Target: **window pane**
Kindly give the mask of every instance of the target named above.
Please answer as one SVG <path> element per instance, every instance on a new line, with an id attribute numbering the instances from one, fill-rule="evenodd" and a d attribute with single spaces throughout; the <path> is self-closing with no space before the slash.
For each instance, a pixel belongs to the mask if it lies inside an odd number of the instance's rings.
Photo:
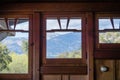
<path id="1" fill-rule="evenodd" d="M 49 58 L 82 58 L 81 51 L 81 44 L 82 46 L 81 41 L 81 33 L 79 32 L 50 32 L 52 33 L 47 33 L 47 51 L 46 49 L 47 54 L 46 57 Z"/>
<path id="2" fill-rule="evenodd" d="M 99 19 L 99 30 L 110 29 L 112 29 L 112 25 L 111 24 L 110 19 Z"/>
<path id="3" fill-rule="evenodd" d="M 68 28 L 70 29 L 74 29 L 81 30 L 81 18 L 70 18 L 70 20 Z"/>
<path id="4" fill-rule="evenodd" d="M 28 25 L 29 27 L 28 20 L 27 18 L 18 18 L 20 19 L 16 18 L 0 18 L 0 29 L 9 30 L 28 30 Z M 19 24 L 23 25 L 21 26 L 17 24 Z M 26 24 L 25 25 L 25 23 L 26 23 Z M 26 28 L 26 26 L 27 26 L 27 27 Z"/>
<path id="5" fill-rule="evenodd" d="M 66 17 L 62 17 L 59 19 L 55 18 L 57 19 L 54 19 L 50 18 L 52 19 L 48 18 L 46 21 L 47 23 L 46 27 L 47 25 L 47 30 L 57 29 L 61 29 L 59 28 L 64 29 L 72 29 L 81 30 L 81 18 L 71 17 L 70 19 Z"/>
<path id="6" fill-rule="evenodd" d="M 56 29 L 60 29 L 58 22 L 58 20 L 56 19 L 47 19 L 46 22 L 47 22 L 46 27 L 47 25 L 47 30 Z"/>
<path id="7" fill-rule="evenodd" d="M 98 21 L 99 25 L 99 43 L 120 43 L 120 18 L 110 18 L 112 19 L 108 18 L 103 18 L 98 20 L 99 22 Z"/>
<path id="8" fill-rule="evenodd" d="M 4 18 L 0 18 L 0 30 L 3 29 L 7 29 L 7 26 Z"/>
<path id="9" fill-rule="evenodd" d="M 3 37 L 0 40 L 1 41 L 0 44 L 0 55 L 3 55 L 1 56 L 0 57 L 0 73 L 3 73 L 1 74 L 5 73 L 8 74 L 6 73 L 11 73 L 26 74 L 28 73 L 28 55 L 29 57 L 28 50 L 29 34 L 28 32 L 15 32 L 9 31 L 5 32 L 7 31 L 2 32 L 4 31 L 0 32 L 0 37 Z M 24 30 L 26 29 L 27 31 L 29 27 L 29 23 L 28 20 L 26 21 L 24 23 L 24 21 L 20 23 L 19 23 L 15 26 L 20 26 L 15 28 L 17 29 L 22 30 L 24 29 Z M 12 26 L 11 24 L 10 28 Z"/>
<path id="10" fill-rule="evenodd" d="M 99 33 L 99 43 L 120 43 L 120 32 L 106 32 L 104 33 Z"/>
<path id="11" fill-rule="evenodd" d="M 60 18 L 60 22 L 62 29 L 66 29 L 67 27 L 67 23 L 68 19 L 66 18 Z"/>
<path id="12" fill-rule="evenodd" d="M 26 18 L 20 18 L 17 20 L 17 24 L 21 24 L 20 25 L 16 25 L 16 28 L 14 29 L 19 30 L 29 30 L 29 26 L 28 28 L 29 24 L 28 19 Z M 21 27 L 21 25 L 22 25 L 22 26 Z"/>

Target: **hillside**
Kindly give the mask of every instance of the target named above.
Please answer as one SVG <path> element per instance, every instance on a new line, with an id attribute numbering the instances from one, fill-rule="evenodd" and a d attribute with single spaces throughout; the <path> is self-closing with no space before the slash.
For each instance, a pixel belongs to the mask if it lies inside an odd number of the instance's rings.
<path id="1" fill-rule="evenodd" d="M 47 58 L 53 58 L 63 53 L 77 51 L 75 50 L 80 50 L 81 48 L 81 38 L 80 34 L 76 33 L 70 33 L 62 35 L 57 35 L 48 39 L 47 42 L 47 51 L 46 49 L 47 54 Z M 22 54 L 23 52 L 21 46 L 22 46 L 22 42 L 23 40 L 27 40 L 26 38 L 22 37 L 18 38 L 17 36 L 17 38 L 13 37 L 15 38 L 9 37 L 5 39 L 1 42 L 6 45 L 9 50 L 18 54 Z"/>
<path id="2" fill-rule="evenodd" d="M 78 50 L 82 49 L 81 48 L 81 38 L 80 34 L 76 33 L 67 33 L 69 34 L 60 35 L 52 38 L 48 40 L 47 41 L 47 52 L 46 50 L 47 54 L 47 58 L 53 58 L 63 53 L 69 52 L 67 53 L 72 52 Z"/>

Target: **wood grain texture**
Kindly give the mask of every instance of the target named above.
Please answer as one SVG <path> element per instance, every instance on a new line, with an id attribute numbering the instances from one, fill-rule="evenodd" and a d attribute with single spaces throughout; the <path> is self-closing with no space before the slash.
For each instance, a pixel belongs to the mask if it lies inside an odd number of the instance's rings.
<path id="1" fill-rule="evenodd" d="M 87 80 L 87 77 L 84 75 L 71 75 L 70 80 Z"/>
<path id="2" fill-rule="evenodd" d="M 115 60 L 96 60 L 95 63 L 95 68 L 96 66 L 95 70 L 96 72 L 95 76 L 95 80 L 115 80 Z M 110 69 L 106 72 L 101 72 L 100 69 L 101 66 L 106 66 Z"/>
<path id="3" fill-rule="evenodd" d="M 43 80 L 87 80 L 87 77 L 84 75 L 44 75 L 43 78 Z"/>
<path id="4" fill-rule="evenodd" d="M 61 80 L 61 75 L 44 75 L 43 78 L 43 80 Z"/>
<path id="5" fill-rule="evenodd" d="M 116 70 L 115 77 L 116 75 L 116 80 L 120 80 L 120 60 L 116 60 L 116 66 L 115 64 L 116 68 Z"/>

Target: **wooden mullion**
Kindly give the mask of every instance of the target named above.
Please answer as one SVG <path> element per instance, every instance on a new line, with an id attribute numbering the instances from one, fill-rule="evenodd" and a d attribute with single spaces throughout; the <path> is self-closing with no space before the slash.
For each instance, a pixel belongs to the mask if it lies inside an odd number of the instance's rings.
<path id="1" fill-rule="evenodd" d="M 14 22 L 14 30 L 15 30 L 17 23 L 18 19 L 16 18 Z"/>
<path id="2" fill-rule="evenodd" d="M 99 30 L 99 32 L 104 32 L 102 33 L 107 32 L 120 32 L 120 29 L 106 29 L 102 30 Z"/>
<path id="3" fill-rule="evenodd" d="M 110 18 L 110 19 L 113 29 L 115 29 L 114 25 L 113 18 Z"/>
<path id="4" fill-rule="evenodd" d="M 0 32 L 28 32 L 30 31 L 24 30 L 0 30 Z"/>
<path id="5" fill-rule="evenodd" d="M 61 22 L 60 23 L 60 18 L 57 18 L 60 29 L 62 29 Z"/>
<path id="6" fill-rule="evenodd" d="M 82 30 L 70 29 L 71 30 L 67 29 L 60 29 L 62 30 L 58 29 L 54 29 L 52 30 L 48 30 L 45 32 L 82 32 Z"/>
<path id="7" fill-rule="evenodd" d="M 120 20 L 119 22 L 119 30 L 120 28 Z"/>
<path id="8" fill-rule="evenodd" d="M 68 18 L 67 21 L 66 29 L 68 29 L 70 20 L 70 18 Z"/>
<path id="9" fill-rule="evenodd" d="M 6 24 L 7 30 L 9 30 L 8 19 L 9 18 L 5 18 L 5 22 Z"/>

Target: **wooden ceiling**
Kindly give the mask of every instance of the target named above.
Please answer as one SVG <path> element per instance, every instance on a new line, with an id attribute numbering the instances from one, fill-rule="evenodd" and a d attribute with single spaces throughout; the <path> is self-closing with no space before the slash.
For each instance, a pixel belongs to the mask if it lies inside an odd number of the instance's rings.
<path id="1" fill-rule="evenodd" d="M 23 2 L 28 2 L 26 3 L 31 2 L 120 2 L 120 0 L 0 0 L 0 3 L 15 3 L 13 2 L 17 3 L 16 2 L 22 3 Z"/>

